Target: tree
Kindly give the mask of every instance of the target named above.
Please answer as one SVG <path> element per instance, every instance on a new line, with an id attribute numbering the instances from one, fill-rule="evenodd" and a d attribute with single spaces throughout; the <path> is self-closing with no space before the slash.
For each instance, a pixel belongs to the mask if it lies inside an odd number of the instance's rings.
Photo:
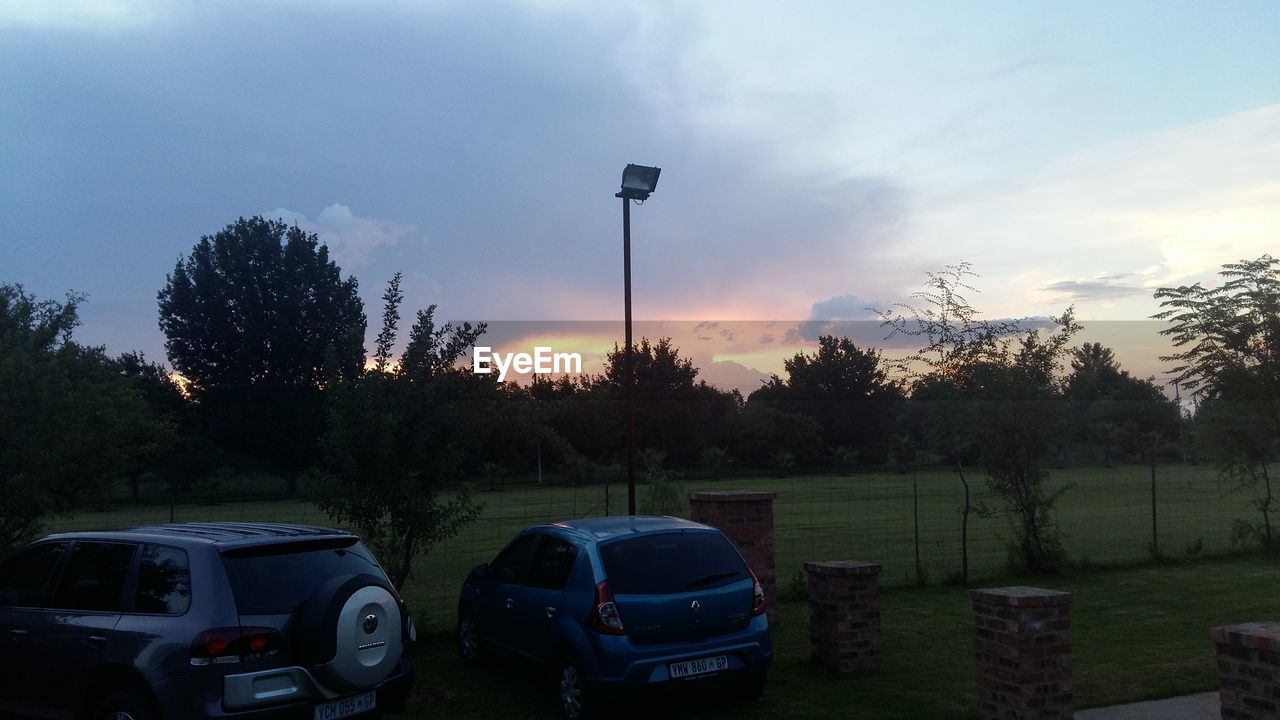
<path id="1" fill-rule="evenodd" d="M 709 472 L 712 480 L 720 480 L 723 474 L 735 461 L 727 449 L 717 446 L 710 446 L 703 448 L 701 455 L 702 466 Z"/>
<path id="2" fill-rule="evenodd" d="M 38 300 L 16 285 L 0 285 L 0 553 L 40 532 L 43 516 L 70 510 L 86 501 L 101 501 L 109 492 L 112 483 L 172 439 L 172 428 L 152 415 L 135 381 L 123 375 L 102 347 L 85 347 L 72 340 L 82 297 L 70 294 L 65 302 Z"/>
<path id="3" fill-rule="evenodd" d="M 962 262 L 927 273 L 923 289 L 912 294 L 907 302 L 897 303 L 879 313 L 889 341 L 900 336 L 921 343 L 917 351 L 897 361 L 897 369 L 910 381 L 911 399 L 906 412 L 908 423 L 927 448 L 943 456 L 956 473 L 964 489 L 964 503 L 961 509 L 961 537 L 962 581 L 968 581 L 968 526 L 970 517 L 976 510 L 965 470 L 966 462 L 977 458 L 976 419 L 976 369 L 1002 361 L 1005 340 L 1022 333 L 1018 322 L 985 320 L 968 299 L 968 294 L 978 292 L 970 281 L 977 276 L 968 262 Z"/>
<path id="4" fill-rule="evenodd" d="M 175 434 L 173 441 L 159 448 L 156 455 L 136 464 L 127 471 L 131 497 L 136 501 L 140 499 L 140 479 L 143 474 L 155 470 L 161 470 L 170 475 L 171 495 L 176 493 L 182 483 L 173 471 L 178 464 L 187 461 L 182 456 L 187 455 L 192 449 L 189 441 L 178 440 L 194 433 L 194 419 L 191 404 L 174 377 L 159 363 L 148 361 L 143 353 L 134 351 L 122 354 L 114 361 L 120 373 L 133 382 L 140 392 L 155 419 L 171 428 Z"/>
<path id="5" fill-rule="evenodd" d="M 665 450 L 673 466 L 686 467 L 697 464 L 702 448 L 710 444 L 726 444 L 728 440 L 726 430 L 740 403 L 740 397 L 736 392 L 723 392 L 697 379 L 698 371 L 689 358 L 683 357 L 668 337 L 652 342 L 644 337 L 633 349 L 635 381 L 635 442 L 637 447 L 650 447 Z M 625 379 L 625 348 L 615 346 L 606 358 L 603 376 L 588 384 L 591 393 L 600 393 L 622 418 L 622 402 Z M 616 434 L 618 451 L 623 451 L 620 434 Z"/>
<path id="6" fill-rule="evenodd" d="M 328 478 L 318 486 L 318 503 L 334 522 L 354 526 L 388 564 L 389 576 L 398 588 L 411 576 L 414 560 L 437 542 L 447 539 L 478 518 L 483 506 L 473 503 L 469 488 L 461 481 L 485 462 L 482 452 L 488 420 L 496 415 L 494 405 L 500 395 L 494 381 L 459 367 L 455 364 L 484 332 L 485 325 L 435 325 L 433 306 L 419 312 L 397 367 L 372 368 L 357 377 L 339 381 L 332 389 L 328 427 L 322 441 Z M 388 348 L 393 344 L 400 297 L 393 279 L 386 293 L 383 334 Z"/>
<path id="7" fill-rule="evenodd" d="M 363 370 L 365 317 L 354 276 L 344 279 L 317 236 L 278 220 L 243 217 L 211 236 L 202 236 L 188 257 L 180 258 L 159 294 L 159 326 L 164 333 L 169 362 L 185 378 L 207 433 L 229 449 L 243 453 L 290 477 L 310 463 L 323 422 L 320 388 L 331 381 L 356 379 Z"/>
<path id="8" fill-rule="evenodd" d="M 857 450 L 860 456 L 878 462 L 887 457 L 895 419 L 904 396 L 901 385 L 889 377 L 879 352 L 857 347 L 848 337 L 820 336 L 817 351 L 812 354 L 800 352 L 784 362 L 788 380 L 765 385 L 750 396 L 750 402 L 770 403 L 780 410 L 813 417 L 820 425 L 822 443 L 828 447 L 846 446 Z"/>
<path id="9" fill-rule="evenodd" d="M 1172 338 L 1175 352 L 1161 359 L 1175 363 L 1172 369 L 1176 381 L 1200 401 L 1204 418 L 1196 421 L 1202 449 L 1215 457 L 1221 474 L 1243 488 L 1261 487 L 1261 496 L 1254 501 L 1263 516 L 1264 543 L 1271 548 L 1270 515 L 1277 506 L 1267 464 L 1275 458 L 1280 436 L 1280 262 L 1266 254 L 1257 259 L 1225 264 L 1219 273 L 1221 283 L 1209 288 L 1199 284 L 1159 288 L 1154 295 L 1164 309 L 1153 317 L 1170 323 L 1161 333 Z M 1253 422 L 1237 422 L 1241 417 L 1253 418 Z"/>
<path id="10" fill-rule="evenodd" d="M 1057 571 L 1065 557 L 1056 528 L 1054 509 L 1056 502 L 1071 486 L 1048 490 L 1049 472 L 1044 462 L 1061 430 L 1064 414 L 1058 372 L 1068 344 L 1079 328 L 1070 309 L 1054 320 L 1056 330 L 1043 338 L 1037 329 L 1026 333 L 1016 345 L 1003 343 L 999 360 L 973 366 L 969 385 L 977 390 L 976 438 L 989 490 L 1012 525 L 1015 537 L 1010 544 L 1011 555 L 1023 569 L 1035 572 Z"/>

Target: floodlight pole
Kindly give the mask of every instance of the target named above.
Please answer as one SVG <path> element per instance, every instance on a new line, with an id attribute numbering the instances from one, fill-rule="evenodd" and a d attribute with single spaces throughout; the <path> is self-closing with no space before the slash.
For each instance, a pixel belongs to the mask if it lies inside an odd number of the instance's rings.
<path id="1" fill-rule="evenodd" d="M 631 293 L 630 226 L 630 198 L 619 192 L 623 206 L 624 293 L 625 315 L 625 353 L 624 358 L 625 372 L 624 389 L 625 421 L 625 436 L 627 459 L 628 515 L 636 515 L 634 413 L 634 370 Z"/>

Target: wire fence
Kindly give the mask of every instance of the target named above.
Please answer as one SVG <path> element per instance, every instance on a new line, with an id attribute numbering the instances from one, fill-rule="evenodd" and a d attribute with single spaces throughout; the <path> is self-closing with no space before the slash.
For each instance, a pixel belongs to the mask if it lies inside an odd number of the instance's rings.
<path id="1" fill-rule="evenodd" d="M 806 560 L 855 559 L 883 563 L 882 581 L 888 585 L 957 580 L 962 564 L 961 526 L 965 490 L 956 472 L 933 468 L 910 472 L 878 472 L 780 477 L 691 478 L 683 481 L 682 492 L 705 490 L 769 490 L 777 493 L 774 510 L 778 585 L 784 597 Z M 442 627 L 451 622 L 459 588 L 471 566 L 489 561 L 514 534 L 529 525 L 626 512 L 627 492 L 625 480 L 578 486 L 558 483 L 514 482 L 493 489 L 479 488 L 474 497 L 485 506 L 479 521 L 420 556 L 404 594 L 426 626 Z M 1072 562 L 1084 564 L 1125 564 L 1154 559 L 1151 468 L 1130 466 L 1065 468 L 1052 473 L 1050 489 L 1071 485 L 1058 502 L 1056 516 L 1064 548 Z M 1159 553 L 1166 559 L 1183 560 L 1240 550 L 1231 537 L 1239 519 L 1257 525 L 1263 518 L 1251 504 L 1254 494 L 1223 482 L 1211 466 L 1169 465 L 1155 468 L 1155 522 Z M 252 497 L 253 492 L 272 494 L 280 489 L 259 477 L 222 486 L 220 497 L 180 504 L 117 501 L 103 509 L 84 511 L 49 522 L 51 530 L 102 529 L 149 523 L 175 521 L 268 521 L 327 525 L 332 523 L 313 503 L 303 498 Z M 984 516 L 974 513 L 969 517 L 968 548 L 971 583 L 1006 574 L 1009 566 L 1008 542 L 1014 530 L 1000 513 Z M 996 503 L 987 494 L 983 475 L 967 474 L 975 502 Z M 645 510 L 649 487 L 637 487 L 638 508 Z"/>

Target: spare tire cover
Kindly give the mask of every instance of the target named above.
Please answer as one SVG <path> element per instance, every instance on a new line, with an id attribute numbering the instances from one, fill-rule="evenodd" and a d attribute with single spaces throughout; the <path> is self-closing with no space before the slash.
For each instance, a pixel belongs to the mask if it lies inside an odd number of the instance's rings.
<path id="1" fill-rule="evenodd" d="M 371 575 L 363 574 L 335 578 L 321 586 L 303 606 L 299 619 L 299 647 L 322 681 L 336 688 L 348 690 L 372 687 L 388 677 L 396 668 L 402 656 L 402 620 L 398 602 L 384 579 Z"/>

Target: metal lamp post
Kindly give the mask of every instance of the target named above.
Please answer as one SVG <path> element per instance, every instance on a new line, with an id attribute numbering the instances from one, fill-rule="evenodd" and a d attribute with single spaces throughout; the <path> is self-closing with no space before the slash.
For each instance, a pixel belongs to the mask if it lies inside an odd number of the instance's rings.
<path id="1" fill-rule="evenodd" d="M 628 495 L 628 515 L 636 515 L 634 413 L 634 369 L 631 296 L 630 241 L 630 205 L 632 201 L 643 202 L 655 190 L 661 168 L 629 164 L 624 169 L 620 191 L 614 196 L 622 199 L 623 207 L 624 302 L 625 308 L 625 350 L 624 361 L 625 369 L 624 392 Z"/>

